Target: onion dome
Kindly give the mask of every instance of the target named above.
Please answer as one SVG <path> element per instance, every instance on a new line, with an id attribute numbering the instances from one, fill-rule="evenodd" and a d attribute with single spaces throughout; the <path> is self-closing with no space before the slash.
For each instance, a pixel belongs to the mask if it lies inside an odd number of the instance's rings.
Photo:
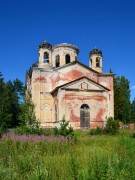
<path id="1" fill-rule="evenodd" d="M 90 56 L 94 54 L 98 55 L 103 56 L 102 53 L 102 51 L 97 48 L 93 48 L 95 49 L 91 50 L 89 54 Z"/>
<path id="2" fill-rule="evenodd" d="M 52 48 L 52 45 L 46 41 L 45 41 L 39 45 L 39 48 L 43 48 L 50 49 Z"/>

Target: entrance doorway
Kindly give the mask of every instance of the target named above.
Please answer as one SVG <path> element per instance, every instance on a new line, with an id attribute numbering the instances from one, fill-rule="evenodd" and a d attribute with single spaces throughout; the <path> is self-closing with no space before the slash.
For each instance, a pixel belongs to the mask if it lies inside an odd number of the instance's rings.
<path id="1" fill-rule="evenodd" d="M 83 128 L 89 128 L 90 126 L 90 109 L 88 105 L 87 104 L 83 104 L 80 109 L 80 127 Z"/>

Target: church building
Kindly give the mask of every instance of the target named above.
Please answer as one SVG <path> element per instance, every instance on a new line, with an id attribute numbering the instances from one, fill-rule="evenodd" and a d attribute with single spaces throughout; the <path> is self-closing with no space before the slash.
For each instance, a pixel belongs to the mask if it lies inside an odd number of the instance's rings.
<path id="1" fill-rule="evenodd" d="M 96 126 L 102 127 L 105 125 L 107 117 L 114 117 L 114 99 L 113 82 L 114 74 L 106 74 L 102 72 L 102 61 L 103 55 L 101 50 L 95 48 L 89 52 L 89 67 L 79 61 L 78 60 L 79 49 L 74 45 L 69 44 L 65 43 L 59 44 L 54 46 L 49 43 L 45 41 L 40 44 L 38 50 L 39 54 L 39 58 L 38 62 L 34 63 L 27 73 L 26 76 L 26 81 L 27 91 L 31 91 L 32 99 L 35 105 L 35 113 L 37 118 L 40 122 L 42 127 L 49 128 L 58 127 L 61 120 L 65 115 L 65 120 L 69 122 L 74 129 L 93 128 L 98 127 Z"/>

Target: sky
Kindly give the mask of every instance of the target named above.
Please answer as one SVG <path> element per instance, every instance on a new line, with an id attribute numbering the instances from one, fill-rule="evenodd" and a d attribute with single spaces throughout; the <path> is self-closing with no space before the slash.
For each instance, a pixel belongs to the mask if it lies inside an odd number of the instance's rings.
<path id="1" fill-rule="evenodd" d="M 131 101 L 135 96 L 135 0 L 39 0 L 0 0 L 0 69 L 6 81 L 10 79 L 13 80 L 17 78 L 25 83 L 26 70 L 28 70 L 32 64 L 38 60 L 38 46 L 45 40 L 53 45 L 63 43 L 67 43 L 75 45 L 81 50 L 78 57 L 79 61 L 87 65 L 89 64 L 89 51 L 96 47 L 103 51 L 103 72 L 108 73 L 110 68 L 116 76 L 125 76 L 130 81 L 131 95 Z"/>

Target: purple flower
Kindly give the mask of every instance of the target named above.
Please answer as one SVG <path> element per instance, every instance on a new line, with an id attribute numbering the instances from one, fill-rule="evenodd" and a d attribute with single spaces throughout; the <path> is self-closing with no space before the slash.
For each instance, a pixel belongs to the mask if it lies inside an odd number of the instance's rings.
<path id="1" fill-rule="evenodd" d="M 44 141 L 51 142 L 57 142 L 61 143 L 63 142 L 67 142 L 67 138 L 66 138 L 63 136 L 56 136 L 50 135 L 52 136 L 38 135 L 32 135 L 34 134 L 26 135 L 15 134 L 12 132 L 8 132 L 10 133 L 5 133 L 3 134 L 1 139 L 4 141 L 11 140 L 14 142 L 18 141 L 22 141 L 27 142 L 27 141 L 36 142 Z"/>

